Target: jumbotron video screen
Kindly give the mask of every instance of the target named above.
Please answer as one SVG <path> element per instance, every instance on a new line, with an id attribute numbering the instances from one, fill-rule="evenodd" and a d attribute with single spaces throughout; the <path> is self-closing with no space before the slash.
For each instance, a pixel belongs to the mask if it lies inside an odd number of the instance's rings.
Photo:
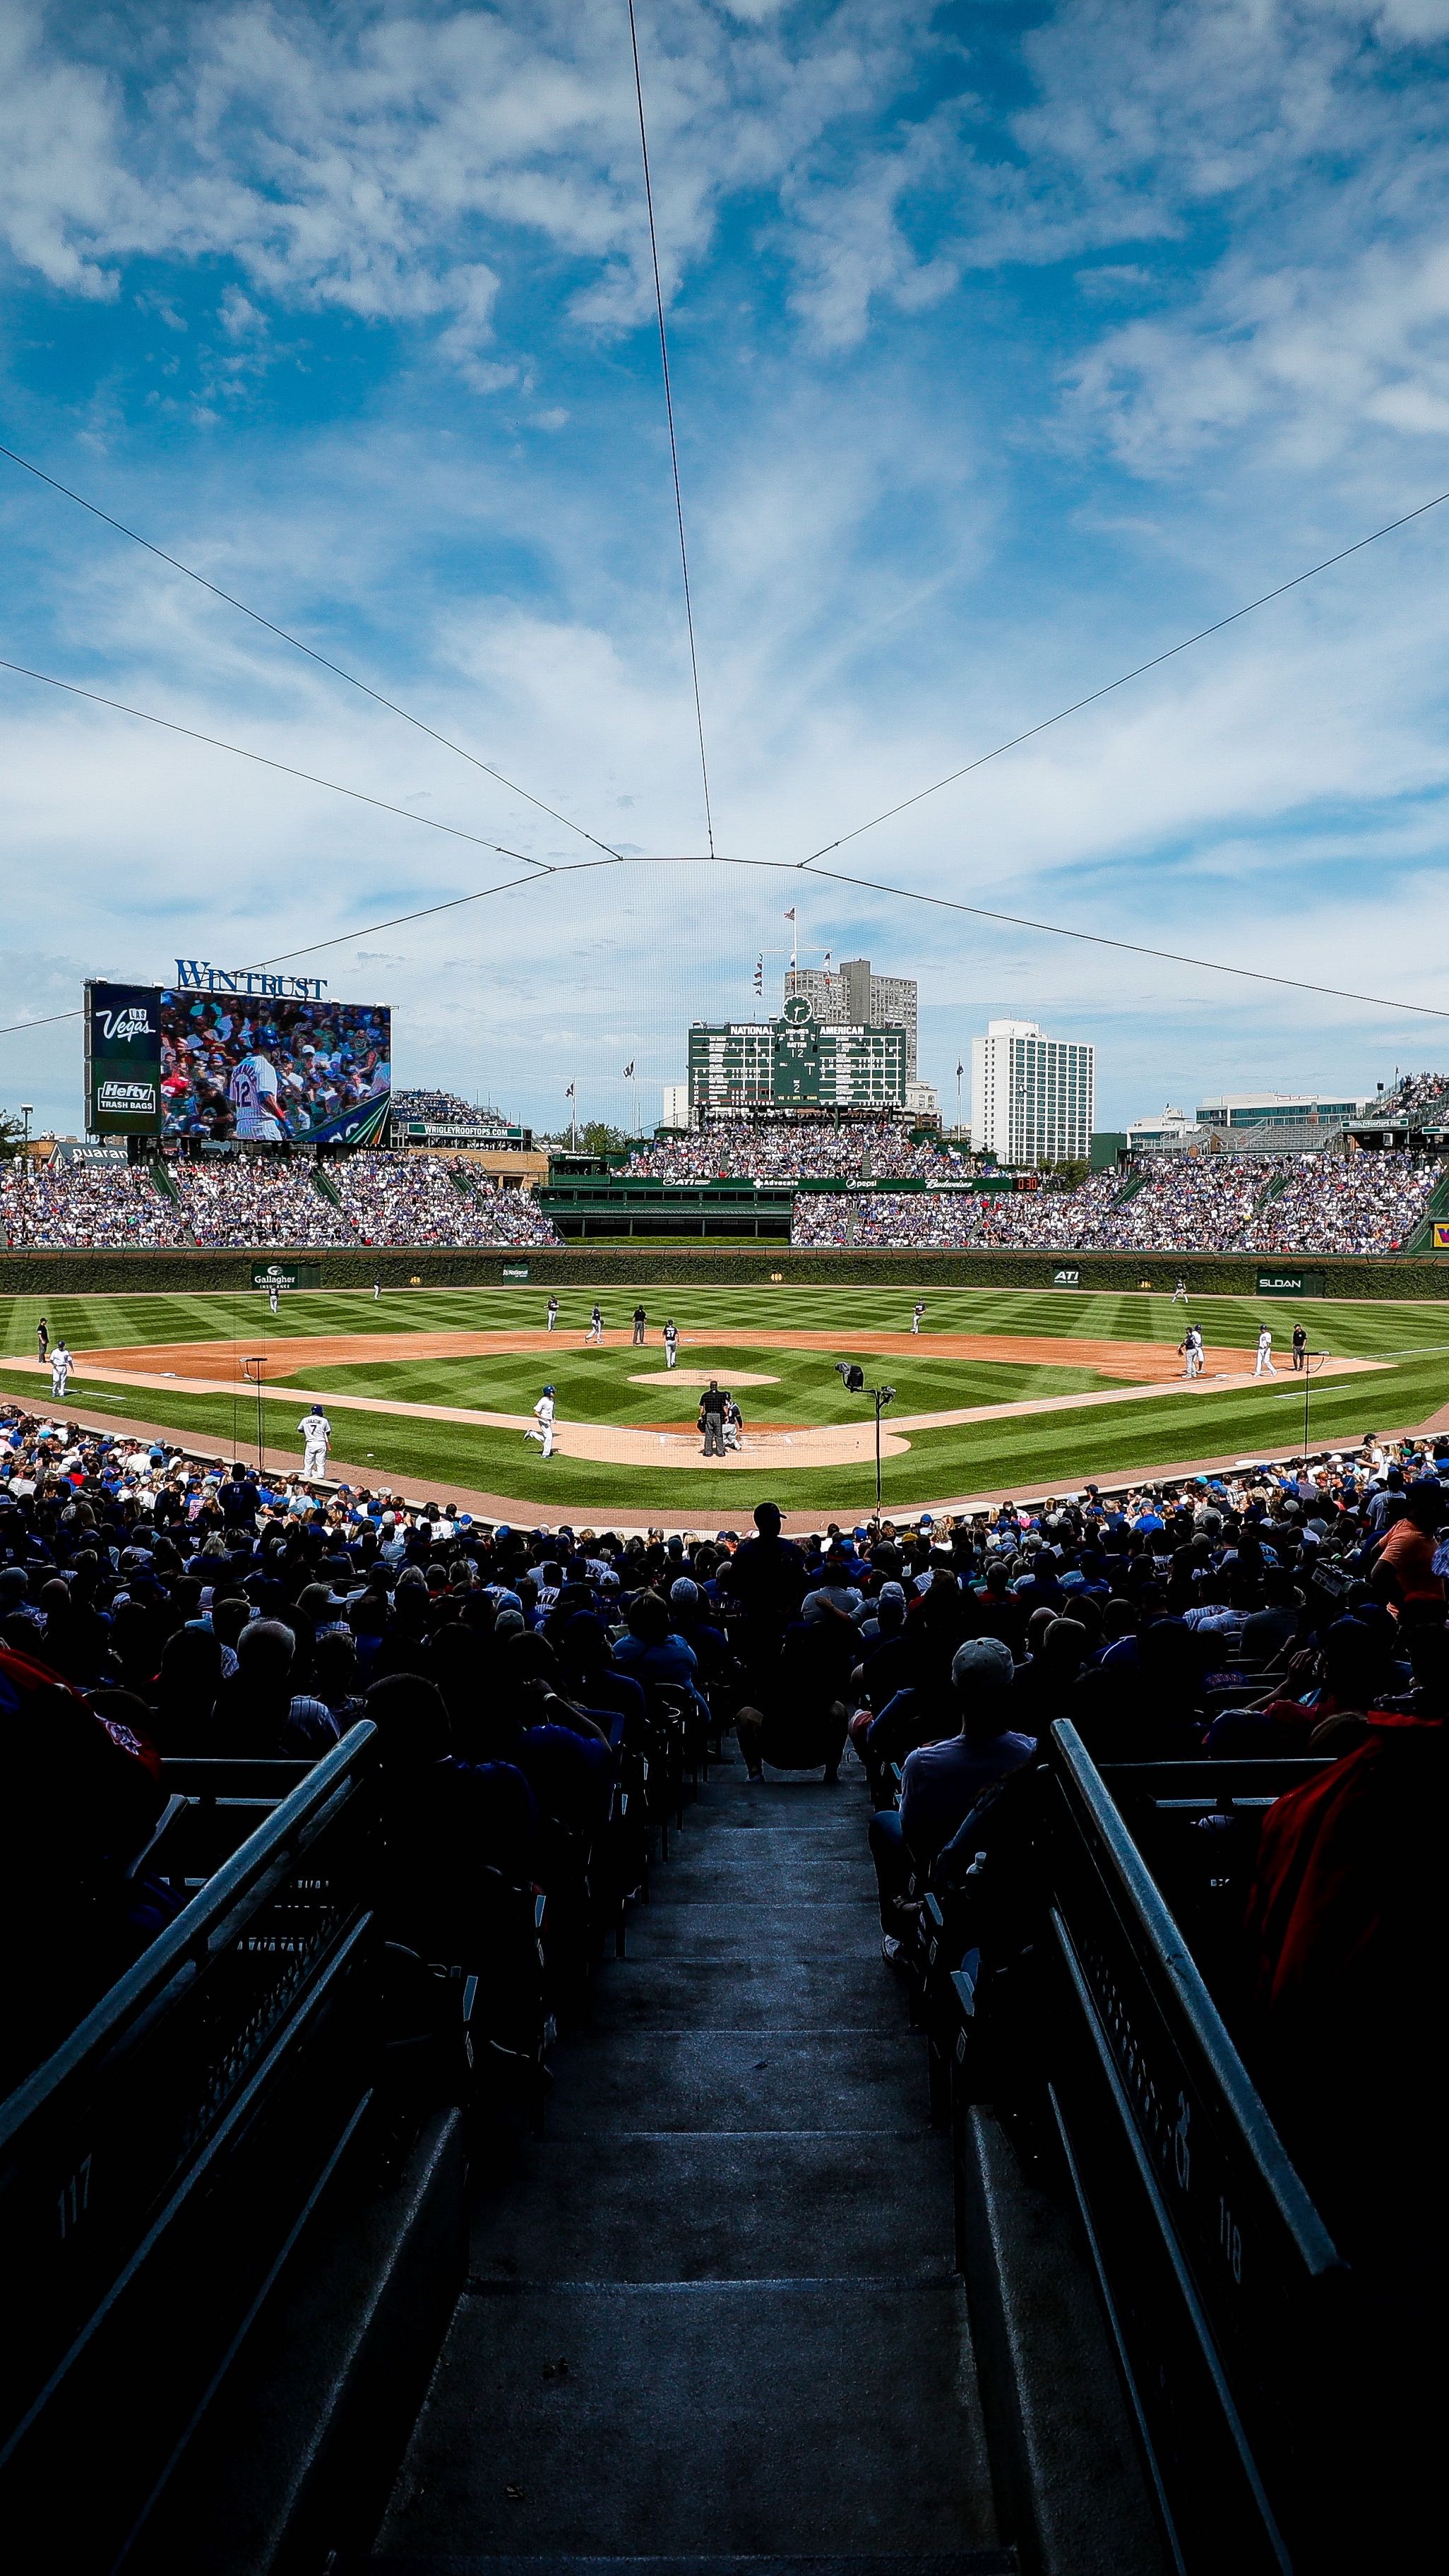
<path id="1" fill-rule="evenodd" d="M 304 997 L 238 995 L 207 989 L 145 987 L 93 982 L 86 987 L 86 1075 L 88 1127 L 98 1136 L 145 1135 L 225 1143 L 370 1145 L 385 1139 L 392 1087 L 390 1008 Z"/>
<path id="2" fill-rule="evenodd" d="M 214 993 L 164 990 L 159 994 L 161 1132 L 163 1136 L 278 1143 L 377 1143 L 387 1126 L 391 1087 L 390 1009 L 384 1007 L 313 1000 L 238 998 Z"/>

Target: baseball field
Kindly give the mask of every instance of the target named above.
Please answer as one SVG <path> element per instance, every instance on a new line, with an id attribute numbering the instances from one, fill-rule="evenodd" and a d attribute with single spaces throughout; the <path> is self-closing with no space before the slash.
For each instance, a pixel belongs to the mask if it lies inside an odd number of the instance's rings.
<path id="1" fill-rule="evenodd" d="M 605 1297 L 603 1342 L 586 1341 L 591 1291 L 563 1289 L 552 1334 L 540 1290 L 287 1293 L 274 1316 L 260 1293 L 10 1298 L 0 1323 L 0 1385 L 26 1407 L 173 1432 L 275 1468 L 302 1463 L 298 1422 L 309 1398 L 320 1397 L 332 1423 L 332 1472 L 351 1481 L 476 1499 L 489 1509 L 626 1517 L 733 1518 L 764 1496 L 811 1515 L 859 1509 L 875 1499 L 875 1386 L 895 1390 L 881 1417 L 881 1478 L 888 1510 L 950 1505 L 990 1493 L 1077 1488 L 1087 1479 L 1286 1451 L 1304 1438 L 1305 1378 L 1290 1366 L 1292 1327 L 1302 1322 L 1312 1356 L 1306 1398 L 1314 1446 L 1431 1424 L 1449 1389 L 1449 1305 L 1207 1297 L 1190 1308 L 1207 1345 L 1203 1376 L 1187 1384 L 1179 1351 L 1186 1311 L 1164 1295 L 805 1287 L 622 1289 Z M 695 1412 L 710 1375 L 735 1395 L 743 1417 L 743 1445 L 722 1463 L 703 1459 Z M 40 1314 L 75 1357 L 64 1407 L 55 1409 L 35 1349 Z M 556 1388 L 557 1453 L 546 1461 L 526 1433 L 543 1384 Z M 1261 1325 L 1272 1328 L 1277 1376 L 1253 1377 Z M 672 1313 L 679 1332 L 677 1368 L 668 1369 L 661 1328 Z M 837 1363 L 862 1367 L 866 1393 L 848 1393 Z M 636 1347 L 630 1325 L 636 1299 L 647 1308 L 646 1341 Z M 916 1292 L 927 1300 L 919 1334 L 911 1331 Z"/>

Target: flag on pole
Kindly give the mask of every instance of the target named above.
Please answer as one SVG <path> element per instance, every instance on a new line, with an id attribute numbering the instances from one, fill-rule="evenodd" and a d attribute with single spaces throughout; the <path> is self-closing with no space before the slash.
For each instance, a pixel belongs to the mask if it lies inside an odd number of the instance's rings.
<path id="1" fill-rule="evenodd" d="M 624 1074 L 623 1078 L 630 1079 L 634 1078 L 635 1066 L 633 1059 L 624 1067 Z"/>
<path id="2" fill-rule="evenodd" d="M 793 923 L 796 919 L 796 907 L 792 906 L 785 911 L 783 917 Z"/>
<path id="3" fill-rule="evenodd" d="M 964 1072 L 964 1063 L 959 1060 L 956 1069 L 956 1076 L 959 1081 Z"/>
<path id="4" fill-rule="evenodd" d="M 762 995 L 763 989 L 763 954 L 757 958 L 757 963 L 754 972 L 754 990 L 757 995 Z"/>
<path id="5" fill-rule="evenodd" d="M 564 1097 L 571 1100 L 576 1097 L 576 1084 L 572 1082 L 566 1088 Z"/>

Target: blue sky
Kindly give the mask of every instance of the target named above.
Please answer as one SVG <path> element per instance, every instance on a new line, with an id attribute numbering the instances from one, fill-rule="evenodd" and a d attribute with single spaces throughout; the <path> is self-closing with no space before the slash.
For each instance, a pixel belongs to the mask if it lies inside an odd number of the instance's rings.
<path id="1" fill-rule="evenodd" d="M 929 6 L 920 0 L 638 0 L 719 850 L 736 860 L 796 858 L 1449 483 L 1449 1 Z M 0 437 L 621 849 L 654 854 L 704 848 L 624 3 L 54 8 L 0 8 Z M 1449 507 L 853 844 L 841 865 L 894 884 L 1445 1008 Z M 750 1013 L 755 956 L 779 979 L 796 899 L 802 944 L 921 978 L 923 1071 L 947 1088 L 972 1033 L 1004 1010 L 1098 1042 L 1101 1125 L 1227 1087 L 1370 1088 L 1400 1065 L 1449 1062 L 1438 1022 L 1239 983 L 760 870 L 580 872 L 305 960 L 343 996 L 394 1001 L 398 1079 L 443 1082 L 550 1126 L 573 1079 L 583 1108 L 623 1116 L 630 1058 L 651 1118 L 691 1017 Z M 0 674 L 6 916 L 0 1018 L 66 1009 L 87 972 L 162 979 L 178 952 L 242 964 L 496 881 L 487 853 Z M 0 461 L 5 655 L 549 861 L 591 856 L 587 844 Z M 79 1029 L 70 1024 L 2 1043 L 0 1094 L 69 1129 L 79 1118 Z"/>

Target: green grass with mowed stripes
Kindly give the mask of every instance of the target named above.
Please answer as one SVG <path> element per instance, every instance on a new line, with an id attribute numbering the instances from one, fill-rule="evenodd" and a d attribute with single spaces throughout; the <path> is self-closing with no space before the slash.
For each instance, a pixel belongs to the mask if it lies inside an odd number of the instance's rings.
<path id="1" fill-rule="evenodd" d="M 1242 1298 L 1196 1300 L 1208 1347 L 1250 1348 L 1266 1319 L 1280 1354 L 1281 1379 L 1226 1393 L 1172 1386 L 1147 1399 L 910 1433 L 910 1452 L 885 1462 L 884 1499 L 896 1507 L 1004 1487 L 1031 1492 L 1207 1455 L 1251 1456 L 1301 1437 L 1304 1388 L 1286 1372 L 1292 1324 L 1304 1321 L 1313 1347 L 1386 1362 L 1381 1374 L 1313 1383 L 1310 1401 L 1313 1444 L 1355 1440 L 1366 1430 L 1419 1424 L 1449 1397 L 1449 1305 Z M 650 1310 L 647 1348 L 583 1348 L 591 1291 L 560 1291 L 560 1330 L 546 1352 L 302 1367 L 291 1380 L 303 1392 L 526 1413 L 547 1375 L 558 1387 L 560 1424 L 571 1418 L 643 1427 L 691 1420 L 698 1392 L 665 1376 L 658 1329 L 671 1311 L 681 1330 L 681 1366 L 770 1377 L 775 1384 L 739 1390 L 747 1426 L 869 1421 L 869 1405 L 845 1394 L 832 1362 L 854 1358 L 853 1334 L 909 1328 L 913 1296 L 903 1290 L 789 1285 L 620 1291 L 600 1299 L 610 1328 L 627 1326 L 636 1298 Z M 707 1519 L 712 1508 L 739 1510 L 767 1491 L 786 1508 L 857 1508 L 874 1499 L 874 1468 L 796 1469 L 763 1462 L 758 1475 L 545 1462 L 516 1432 L 343 1409 L 333 1414 L 336 1453 L 381 1482 L 446 1483 L 598 1514 L 611 1507 L 678 1510 Z M 39 1315 L 75 1349 L 240 1338 L 261 1352 L 274 1337 L 537 1328 L 545 1318 L 539 1290 L 463 1290 L 286 1294 L 275 1318 L 257 1293 L 11 1299 L 0 1302 L 0 1352 L 33 1355 Z M 1114 1388 L 1111 1373 L 1049 1361 L 985 1363 L 931 1353 L 932 1336 L 958 1332 L 1061 1340 L 1178 1342 L 1184 1311 L 1160 1295 L 942 1289 L 930 1293 L 919 1346 L 886 1361 L 862 1356 L 868 1381 L 895 1385 L 897 1416 Z M 76 1374 L 69 1410 L 165 1425 L 255 1455 L 257 1408 L 248 1397 L 117 1389 Z M 831 1348 L 806 1351 L 732 1344 L 731 1331 L 768 1332 L 827 1331 Z M 289 1405 L 268 1399 L 262 1414 L 269 1458 L 300 1454 Z M 4 1372 L 3 1395 L 39 1409 L 49 1380 L 37 1369 L 34 1382 Z"/>

